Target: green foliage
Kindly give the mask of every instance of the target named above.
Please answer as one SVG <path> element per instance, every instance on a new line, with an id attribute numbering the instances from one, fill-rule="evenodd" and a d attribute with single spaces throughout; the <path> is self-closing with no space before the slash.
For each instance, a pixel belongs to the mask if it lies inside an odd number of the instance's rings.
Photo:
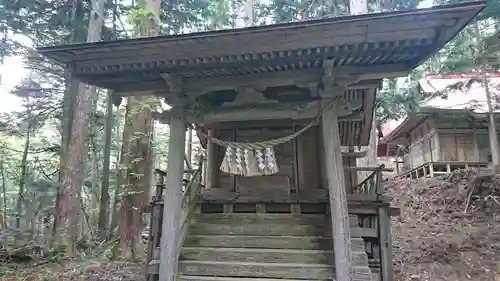
<path id="1" fill-rule="evenodd" d="M 394 80 L 388 80 L 382 90 L 377 95 L 375 116 L 378 127 L 383 123 L 389 120 L 397 120 L 403 117 L 409 113 L 415 112 L 418 109 L 419 93 L 416 88 L 414 83 L 412 83 L 403 87 L 397 87 Z"/>

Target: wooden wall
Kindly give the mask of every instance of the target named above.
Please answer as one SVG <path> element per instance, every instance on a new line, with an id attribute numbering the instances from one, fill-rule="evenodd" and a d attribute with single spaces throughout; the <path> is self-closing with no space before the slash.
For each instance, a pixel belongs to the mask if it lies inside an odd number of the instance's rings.
<path id="1" fill-rule="evenodd" d="M 475 153 L 474 142 L 474 134 L 463 134 L 459 133 L 455 134 L 451 133 L 440 133 L 439 137 L 441 145 L 440 150 L 440 161 L 479 161 Z"/>
<path id="2" fill-rule="evenodd" d="M 245 194 L 257 191 L 264 192 L 280 193 L 275 196 L 282 196 L 286 192 L 294 192 L 298 189 L 315 189 L 322 188 L 321 179 L 322 170 L 321 159 L 319 151 L 320 144 L 319 129 L 317 126 L 309 129 L 296 139 L 275 147 L 275 154 L 279 167 L 279 171 L 277 175 L 269 176 L 243 177 L 235 176 L 219 171 L 219 187 L 228 189 Z M 301 126 L 285 125 L 281 126 L 267 126 L 237 127 L 221 129 L 217 130 L 216 137 L 223 140 L 243 142 L 254 142 L 274 139 L 290 135 L 297 130 L 301 129 Z M 222 161 L 226 150 L 218 146 L 217 151 L 219 166 Z"/>
<path id="3" fill-rule="evenodd" d="M 488 133 L 488 129 L 478 123 L 465 119 L 447 119 L 443 118 L 439 119 L 436 118 L 431 120 L 427 120 L 416 127 L 409 133 L 408 137 L 410 144 L 408 154 L 404 156 L 404 166 L 406 170 L 411 169 L 428 162 L 445 161 L 459 161 L 484 162 L 491 161 L 491 156 Z"/>
<path id="4" fill-rule="evenodd" d="M 404 158 L 405 162 L 403 166 L 412 168 L 423 164 L 432 161 L 436 161 L 438 157 L 439 153 L 439 138 L 436 132 L 434 122 L 431 120 L 426 120 L 420 124 L 411 131 L 408 136 L 410 145 L 409 146 L 409 152 L 408 156 Z"/>

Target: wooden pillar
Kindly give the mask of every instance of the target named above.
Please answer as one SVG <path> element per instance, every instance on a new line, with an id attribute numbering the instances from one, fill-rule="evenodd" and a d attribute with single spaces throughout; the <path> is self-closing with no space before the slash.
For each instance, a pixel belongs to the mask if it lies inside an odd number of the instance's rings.
<path id="1" fill-rule="evenodd" d="M 192 167 L 192 144 L 193 146 L 192 138 L 192 134 L 193 132 L 191 126 L 189 129 L 188 127 L 187 145 L 187 150 L 186 154 L 187 160 L 189 164 L 187 165 L 190 167 Z"/>
<path id="2" fill-rule="evenodd" d="M 433 162 L 442 161 L 440 160 L 444 159 L 441 155 L 440 141 L 439 138 L 439 132 L 436 130 L 434 137 L 436 139 L 434 139 L 436 150 L 436 158 L 435 156 Z"/>
<path id="3" fill-rule="evenodd" d="M 178 259 L 178 247 L 180 236 L 181 224 L 180 219 L 181 213 L 182 181 L 184 166 L 184 154 L 186 131 L 185 124 L 180 118 L 172 117 L 170 121 L 170 132 L 167 174 L 166 187 L 164 199 L 164 204 L 161 241 L 160 253 L 159 280 L 164 281 L 173 281 L 176 275 Z"/>
<path id="4" fill-rule="evenodd" d="M 473 118 L 472 125 L 473 132 L 472 139 L 473 137 L 472 141 L 474 157 L 473 161 L 480 161 L 479 147 L 478 142 L 478 136 L 476 126 L 476 120 L 474 119 Z"/>
<path id="5" fill-rule="evenodd" d="M 214 129 L 208 129 L 208 135 L 209 137 L 207 141 L 207 176 L 206 187 L 211 188 L 219 187 L 219 174 L 218 159 L 218 154 L 216 149 L 216 145 L 212 142 L 210 138 L 215 136 Z"/>
<path id="6" fill-rule="evenodd" d="M 391 219 L 387 207 L 379 207 L 378 210 L 378 222 L 380 242 L 380 250 L 381 268 L 381 272 L 382 276 L 381 280 L 386 281 L 393 281 L 393 273 L 392 252 L 391 223 Z"/>
<path id="7" fill-rule="evenodd" d="M 354 190 L 353 190 L 359 183 L 358 175 L 358 171 L 349 171 L 350 180 L 351 186 L 349 192 L 352 193 L 353 193 Z M 357 159 L 359 158 L 353 157 L 349 157 L 348 164 L 350 167 L 357 166 Z M 349 146 L 348 151 L 350 152 L 354 152 L 355 150 L 353 146 Z"/>
<path id="8" fill-rule="evenodd" d="M 207 159 L 207 155 L 206 154 L 204 158 L 203 156 L 202 167 L 202 183 L 204 187 L 207 187 L 207 163 L 208 163 Z"/>
<path id="9" fill-rule="evenodd" d="M 329 191 L 330 205 L 334 251 L 336 277 L 336 281 L 351 281 L 352 272 L 351 261 L 351 253 L 350 234 L 348 213 L 344 174 L 337 114 L 335 106 L 329 108 L 323 113 L 322 120 L 323 143 L 325 150 L 325 161 L 327 182 Z"/>
<path id="10" fill-rule="evenodd" d="M 400 163 L 399 161 L 396 157 L 396 161 L 394 161 L 396 165 L 396 172 L 399 177 L 400 174 L 400 165 L 399 167 Z"/>

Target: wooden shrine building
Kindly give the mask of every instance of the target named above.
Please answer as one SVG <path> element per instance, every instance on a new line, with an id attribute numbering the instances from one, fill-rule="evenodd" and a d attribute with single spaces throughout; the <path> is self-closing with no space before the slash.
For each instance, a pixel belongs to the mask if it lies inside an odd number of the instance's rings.
<path id="1" fill-rule="evenodd" d="M 119 96 L 155 95 L 164 98 L 173 108 L 160 116 L 171 126 L 166 183 L 160 176 L 159 189 L 152 206 L 153 229 L 161 231 L 151 233 L 148 260 L 148 280 L 223 281 L 274 280 L 336 280 L 341 281 L 392 280 L 392 266 L 388 203 L 384 200 L 382 187 L 379 182 L 381 167 L 356 167 L 351 160 L 363 154 L 352 152 L 341 153 L 341 148 L 368 145 L 374 109 L 375 96 L 382 79 L 404 76 L 447 43 L 483 9 L 484 1 L 409 11 L 380 13 L 238 29 L 43 48 L 40 53 L 69 67 L 73 76 L 85 83 L 113 90 Z M 199 134 L 207 139 L 208 159 L 207 185 L 199 184 L 199 172 L 183 190 L 182 181 L 186 124 L 195 124 Z M 359 170 L 373 171 L 373 175 L 359 183 L 356 176 Z"/>
<path id="2" fill-rule="evenodd" d="M 380 141 L 379 156 L 392 156 L 397 159 L 396 177 L 407 178 L 432 177 L 448 173 L 456 169 L 461 169 L 471 167 L 485 166 L 493 160 L 489 140 L 489 130 L 485 88 L 481 83 L 473 83 L 478 79 L 482 79 L 484 73 L 470 72 L 466 73 L 430 74 L 419 81 L 419 89 L 423 96 L 429 96 L 422 101 L 417 112 L 406 117 L 402 123 Z M 488 78 L 492 96 L 500 95 L 497 89 L 500 84 L 500 74 L 488 72 Z M 464 89 L 457 87 L 457 83 L 469 84 L 469 89 Z M 442 91 L 451 86 L 450 91 Z M 496 116 L 500 114 L 497 109 Z M 496 131 L 500 131 L 500 126 Z"/>

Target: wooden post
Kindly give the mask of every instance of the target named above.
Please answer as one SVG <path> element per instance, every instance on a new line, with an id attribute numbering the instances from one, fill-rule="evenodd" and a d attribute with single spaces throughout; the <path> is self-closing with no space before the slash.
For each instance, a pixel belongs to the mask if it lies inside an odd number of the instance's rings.
<path id="1" fill-rule="evenodd" d="M 186 131 L 184 123 L 180 118 L 172 117 L 170 121 L 170 133 L 169 148 L 166 187 L 164 199 L 164 204 L 161 241 L 160 246 L 159 280 L 164 281 L 173 281 L 176 275 L 178 259 L 178 245 L 180 237 L 181 224 L 180 220 L 181 212 L 182 185 L 184 162 L 184 154 Z"/>
<path id="2" fill-rule="evenodd" d="M 473 161 L 480 161 L 479 148 L 478 141 L 478 137 L 476 125 L 476 121 L 474 118 L 472 122 L 473 124 L 473 138 L 472 143 L 473 147 L 474 159 Z"/>
<path id="3" fill-rule="evenodd" d="M 387 211 L 388 209 L 385 207 L 379 207 L 378 210 L 378 221 L 380 244 L 380 253 L 382 281 L 393 281 L 392 247 L 391 234 L 391 226 L 390 217 Z"/>
<path id="4" fill-rule="evenodd" d="M 192 129 L 190 126 L 188 129 L 187 150 L 186 154 L 187 160 L 189 164 L 188 163 L 188 168 L 191 168 L 192 166 L 192 144 L 193 146 L 192 137 Z"/>
<path id="5" fill-rule="evenodd" d="M 436 149 L 436 156 L 433 161 L 436 162 L 440 161 L 442 159 L 441 152 L 439 136 L 439 132 L 437 130 L 434 136 L 435 145 Z"/>
<path id="6" fill-rule="evenodd" d="M 215 145 L 211 140 L 210 138 L 215 136 L 214 135 L 214 129 L 209 129 L 208 131 L 208 135 L 209 137 L 207 141 L 207 176 L 206 187 L 211 188 L 218 187 L 219 169 L 217 165 L 217 159 L 218 157 Z"/>
<path id="7" fill-rule="evenodd" d="M 336 281 L 351 281 L 352 272 L 351 261 L 351 254 L 350 233 L 345 183 L 339 131 L 337 114 L 334 106 L 323 112 L 322 121 L 323 144 L 325 149 L 326 174 L 329 192 L 333 239 L 336 277 Z"/>
<path id="8" fill-rule="evenodd" d="M 207 187 L 207 163 L 208 165 L 207 157 L 203 157 L 202 166 L 202 185 L 205 187 Z M 205 156 L 207 156 L 206 154 Z"/>
<path id="9" fill-rule="evenodd" d="M 358 172 L 356 171 L 350 171 L 349 173 L 351 185 L 351 190 L 348 191 L 353 194 L 353 190 L 352 189 L 360 183 L 358 177 Z M 348 162 L 349 166 L 357 166 L 357 158 L 353 157 L 349 157 L 348 160 L 349 158 Z M 353 146 L 349 146 L 348 151 L 350 152 L 354 152 L 355 150 Z"/>

